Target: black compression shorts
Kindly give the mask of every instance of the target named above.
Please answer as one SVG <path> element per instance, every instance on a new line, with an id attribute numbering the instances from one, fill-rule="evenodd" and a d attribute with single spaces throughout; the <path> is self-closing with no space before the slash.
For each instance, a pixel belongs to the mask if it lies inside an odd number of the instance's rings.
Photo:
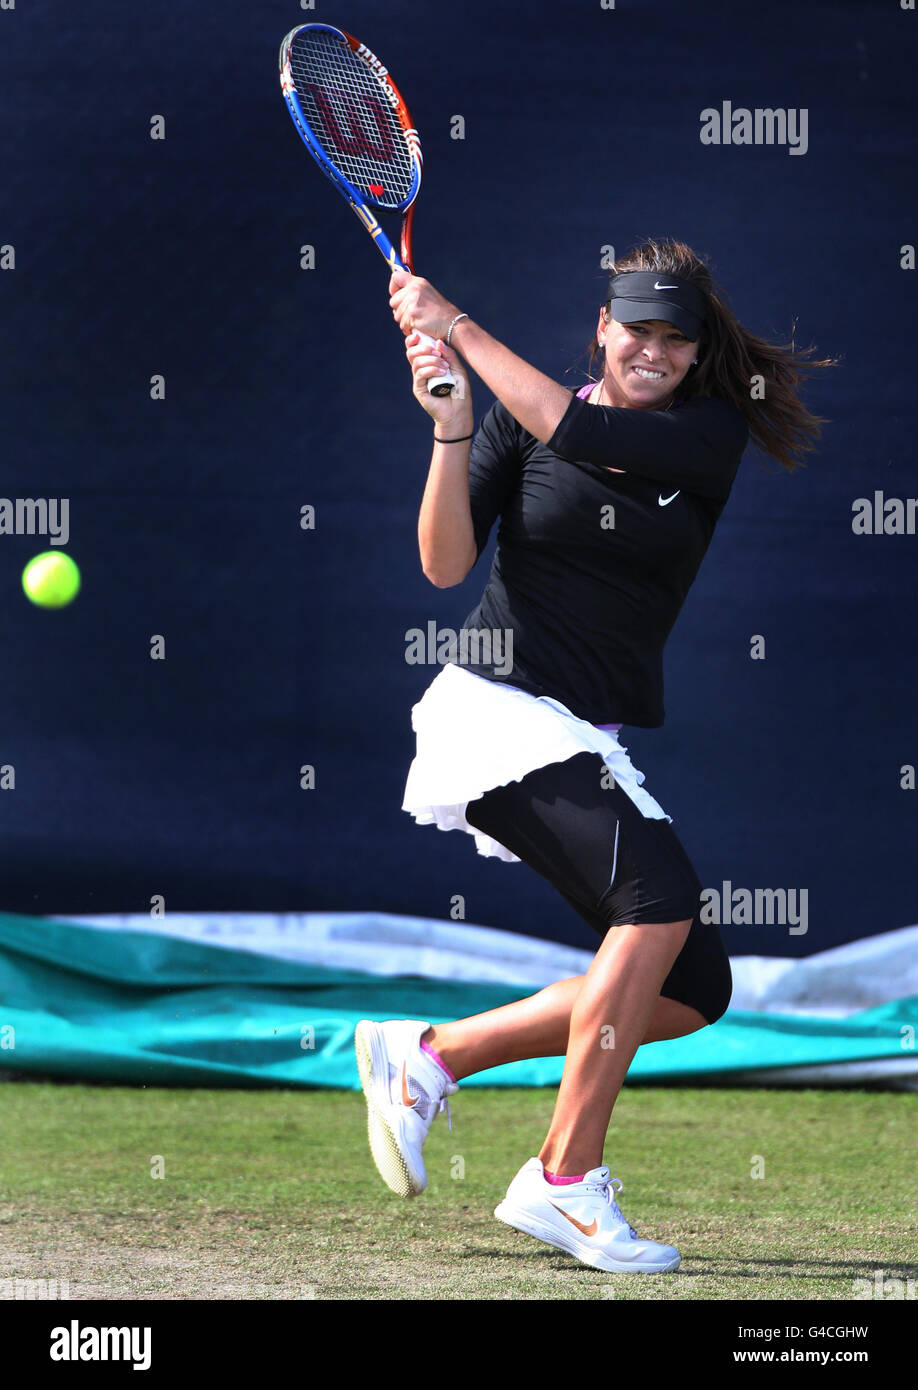
<path id="1" fill-rule="evenodd" d="M 493 838 L 548 880 L 602 938 L 612 925 L 662 923 L 691 919 L 691 927 L 682 949 L 659 993 L 695 1009 L 711 1024 L 727 1010 L 732 990 L 732 974 L 717 925 L 700 921 L 702 884 L 669 821 L 646 818 L 623 789 L 614 784 L 600 755 L 587 751 L 535 769 L 518 780 L 492 789 L 468 804 L 465 814 L 468 823 Z"/>

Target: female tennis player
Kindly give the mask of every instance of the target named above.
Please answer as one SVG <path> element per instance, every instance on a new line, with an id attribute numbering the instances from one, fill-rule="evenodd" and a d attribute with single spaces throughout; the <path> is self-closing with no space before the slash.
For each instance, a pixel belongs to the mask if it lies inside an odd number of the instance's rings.
<path id="1" fill-rule="evenodd" d="M 679 1267 L 677 1248 L 637 1236 L 614 1199 L 623 1186 L 602 1160 L 613 1105 L 640 1044 L 684 1036 L 715 1022 L 729 1005 L 733 979 L 718 927 L 700 920 L 701 883 L 664 809 L 646 789 L 618 736 L 624 725 L 654 728 L 663 724 L 662 653 L 725 506 L 749 436 L 790 472 L 826 422 L 810 413 L 795 393 L 804 373 L 833 364 L 755 337 L 737 321 L 701 258 L 682 242 L 649 241 L 615 264 L 591 348 L 591 380 L 574 394 L 521 359 L 422 278 L 394 272 L 389 303 L 405 338 L 415 397 L 434 422 L 434 446 L 419 518 L 419 547 L 424 574 L 439 588 L 460 584 L 477 561 L 499 516 L 498 548 L 485 591 L 463 626 L 464 648 L 440 671 L 411 713 L 418 749 L 409 771 L 403 808 L 418 822 L 472 833 L 479 854 L 527 864 L 546 878 L 595 930 L 602 942 L 585 976 L 561 980 L 526 999 L 472 1018 L 434 1025 L 418 1019 L 359 1023 L 355 1040 L 374 1160 L 389 1188 L 413 1196 L 427 1185 L 421 1149 L 432 1121 L 465 1076 L 522 1058 L 566 1055 L 553 1117 L 539 1154 L 523 1164 L 494 1214 L 508 1224 L 601 1270 L 663 1272 Z M 497 398 L 476 432 L 466 363 Z M 459 395 L 434 397 L 427 382 L 448 365 L 462 383 Z M 433 350 L 418 343 L 418 330 L 436 339 Z"/>

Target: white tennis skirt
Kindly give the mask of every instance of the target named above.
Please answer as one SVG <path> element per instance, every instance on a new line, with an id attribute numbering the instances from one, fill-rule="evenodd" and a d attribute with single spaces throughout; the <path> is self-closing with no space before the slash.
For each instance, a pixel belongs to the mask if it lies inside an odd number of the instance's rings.
<path id="1" fill-rule="evenodd" d="M 478 854 L 511 862 L 521 862 L 511 851 L 466 821 L 466 806 L 490 789 L 520 780 L 533 769 L 592 750 L 601 756 L 616 780 L 646 818 L 673 820 L 642 786 L 645 774 L 635 769 L 616 733 L 594 726 L 551 697 L 534 695 L 512 686 L 486 679 L 455 663 L 446 663 L 411 712 L 417 751 L 409 770 L 402 807 L 419 825 L 435 824 L 439 830 L 460 829 L 474 836 Z"/>

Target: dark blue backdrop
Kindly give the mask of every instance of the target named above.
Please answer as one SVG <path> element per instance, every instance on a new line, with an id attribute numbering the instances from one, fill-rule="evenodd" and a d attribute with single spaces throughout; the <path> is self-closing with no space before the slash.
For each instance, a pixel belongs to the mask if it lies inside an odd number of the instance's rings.
<path id="1" fill-rule="evenodd" d="M 730 953 L 798 954 L 914 922 L 918 794 L 900 787 L 900 767 L 918 761 L 913 708 L 916 671 L 915 536 L 854 536 L 851 504 L 859 496 L 913 497 L 915 271 L 900 268 L 900 247 L 916 240 L 914 80 L 918 15 L 892 3 L 657 3 L 405 4 L 180 3 L 135 11 L 107 0 L 36 4 L 0 12 L 0 84 L 4 105 L 0 244 L 15 246 L 15 267 L 0 274 L 4 331 L 4 497 L 69 497 L 72 553 L 83 569 L 84 591 L 70 610 L 39 612 L 21 594 L 19 572 L 43 538 L 0 535 L 0 624 L 5 676 L 0 694 L 0 763 L 15 768 L 15 789 L 4 790 L 0 907 L 34 914 L 142 911 L 161 893 L 169 910 L 377 910 L 445 918 L 459 893 L 470 921 L 591 945 L 589 929 L 529 869 L 480 860 L 470 837 L 417 827 L 399 808 L 413 744 L 409 710 L 437 671 L 405 664 L 405 631 L 430 621 L 457 628 L 485 583 L 490 553 L 459 589 L 437 591 L 421 575 L 415 534 L 431 431 L 414 401 L 381 259 L 301 148 L 278 94 L 278 41 L 292 25 L 318 18 L 352 30 L 391 65 L 421 132 L 426 161 L 416 234 L 418 270 L 532 363 L 575 385 L 604 285 L 602 245 L 623 251 L 645 234 L 678 236 L 708 256 L 740 319 L 761 335 L 843 356 L 843 365 L 806 389 L 810 408 L 832 420 L 808 469 L 790 477 L 749 450 L 714 542 L 667 649 L 667 722 L 661 730 L 625 730 L 624 742 L 674 822 L 705 884 L 808 889 L 809 933 L 764 926 L 727 928 Z M 808 149 L 702 146 L 699 113 L 728 99 L 736 106 L 808 109 Z M 752 635 L 766 637 L 766 661 L 749 660 Z M 315 765 L 316 789 L 299 789 L 301 765 Z M 166 661 L 149 659 L 152 635 L 165 636 Z M 299 269 L 301 245 L 315 246 L 316 269 Z M 153 115 L 166 117 L 166 140 L 148 138 Z M 166 400 L 149 399 L 153 375 L 165 375 Z M 299 528 L 303 505 L 316 506 L 315 531 Z M 465 140 L 450 138 L 455 114 L 466 118 Z M 479 418 L 491 398 L 476 386 Z"/>

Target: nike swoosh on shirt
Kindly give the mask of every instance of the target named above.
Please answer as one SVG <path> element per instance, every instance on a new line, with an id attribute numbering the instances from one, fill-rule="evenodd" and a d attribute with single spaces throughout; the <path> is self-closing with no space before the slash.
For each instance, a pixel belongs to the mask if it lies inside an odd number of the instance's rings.
<path id="1" fill-rule="evenodd" d="M 678 490 L 668 498 L 664 499 L 660 494 L 658 500 L 660 506 L 666 506 L 676 497 L 682 489 Z"/>
<path id="2" fill-rule="evenodd" d="M 551 1206 L 576 1227 L 586 1236 L 592 1236 L 596 1234 L 598 1224 L 595 1218 L 588 1227 L 557 1207 L 554 1203 L 550 1203 Z"/>

